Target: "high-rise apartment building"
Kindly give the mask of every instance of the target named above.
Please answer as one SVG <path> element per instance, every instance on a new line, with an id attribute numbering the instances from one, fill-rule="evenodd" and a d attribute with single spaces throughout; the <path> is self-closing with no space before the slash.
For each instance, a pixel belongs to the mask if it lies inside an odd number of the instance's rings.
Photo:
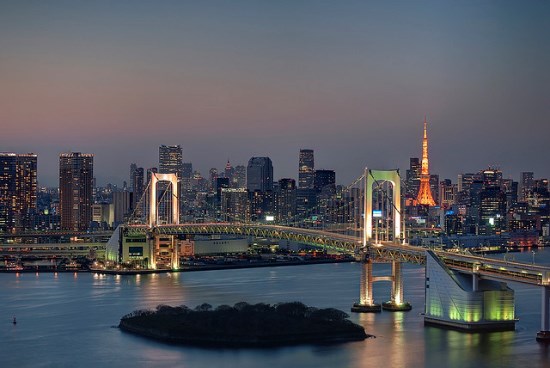
<path id="1" fill-rule="evenodd" d="M 315 174 L 314 165 L 314 151 L 310 149 L 301 149 L 299 155 L 299 178 L 298 187 L 301 189 L 313 189 L 314 187 Z"/>
<path id="2" fill-rule="evenodd" d="M 271 191 L 273 188 L 273 168 L 271 159 L 268 157 L 253 157 L 248 161 L 247 172 L 247 189 L 251 192 L 258 191 L 262 192 Z"/>
<path id="3" fill-rule="evenodd" d="M 85 154 L 78 152 L 60 153 L 59 178 L 61 225 L 62 229 L 82 231 L 88 229 L 92 218 L 93 188 L 93 154 Z"/>
<path id="4" fill-rule="evenodd" d="M 31 216 L 37 207 L 37 154 L 32 154 L 0 153 L 0 231 L 9 232 L 14 232 L 31 227 Z"/>

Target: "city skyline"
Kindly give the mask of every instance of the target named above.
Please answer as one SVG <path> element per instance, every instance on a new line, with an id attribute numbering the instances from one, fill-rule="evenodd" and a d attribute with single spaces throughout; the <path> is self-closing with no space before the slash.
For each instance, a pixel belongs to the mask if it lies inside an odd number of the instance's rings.
<path id="1" fill-rule="evenodd" d="M 550 53 L 544 36 L 550 33 L 548 2 L 458 2 L 384 3 L 345 1 L 334 5 L 315 2 L 274 2 L 191 3 L 134 1 L 130 2 L 70 2 L 24 3 L 4 1 L 0 3 L 0 44 L 3 50 L 0 62 L 0 152 L 37 153 L 39 185 L 55 186 L 58 180 L 58 157 L 61 152 L 93 152 L 98 183 L 129 183 L 128 167 L 133 162 L 144 168 L 156 166 L 159 145 L 182 145 L 183 157 L 205 176 L 211 166 L 222 169 L 228 158 L 233 165 L 244 165 L 251 156 L 269 156 L 274 164 L 274 179 L 298 177 L 298 155 L 301 148 L 314 149 L 317 168 L 336 170 L 338 183 L 347 184 L 360 175 L 365 166 L 378 169 L 407 168 L 409 157 L 421 157 L 422 120 L 426 113 L 430 134 L 430 171 L 455 181 L 458 174 L 498 166 L 506 176 L 518 180 L 520 171 L 533 171 L 537 177 L 549 177 L 550 133 L 548 96 Z"/>

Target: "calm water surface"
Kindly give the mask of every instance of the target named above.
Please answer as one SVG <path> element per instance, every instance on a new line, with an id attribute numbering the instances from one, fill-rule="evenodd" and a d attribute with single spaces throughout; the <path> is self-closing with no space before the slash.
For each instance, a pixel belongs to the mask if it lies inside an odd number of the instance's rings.
<path id="1" fill-rule="evenodd" d="M 422 312 L 424 304 L 424 269 L 417 266 L 405 265 L 405 298 L 414 305 L 411 312 L 368 314 L 353 314 L 351 319 L 365 327 L 367 333 L 377 335 L 376 339 L 328 346 L 314 345 L 269 349 L 207 349 L 164 344 L 124 333 L 115 328 L 121 316 L 136 309 L 153 308 L 160 304 L 196 306 L 206 301 L 214 306 L 244 301 L 273 303 L 297 300 L 316 307 L 333 307 L 346 311 L 358 299 L 360 264 L 354 263 L 211 271 L 135 276 L 98 275 L 90 273 L 46 273 L 0 274 L 0 367 L 271 367 L 363 367 L 370 366 L 399 367 L 550 367 L 550 349 L 536 342 L 535 336 L 540 327 L 541 292 L 538 288 L 509 283 L 516 292 L 516 315 L 520 318 L 515 331 L 470 334 L 423 326 Z M 375 301 L 381 302 L 389 299 L 389 282 L 375 283 Z M 543 249 L 535 255 L 535 263 L 550 265 L 550 249 Z M 513 253 L 516 260 L 532 262 L 532 253 Z M 389 265 L 375 265 L 375 273 L 389 273 Z M 13 316 L 17 317 L 17 325 L 11 324 Z"/>

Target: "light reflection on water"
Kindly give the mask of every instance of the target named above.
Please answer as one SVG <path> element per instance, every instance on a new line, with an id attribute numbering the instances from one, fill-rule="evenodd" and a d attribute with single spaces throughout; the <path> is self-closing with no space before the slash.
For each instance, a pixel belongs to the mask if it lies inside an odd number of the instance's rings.
<path id="1" fill-rule="evenodd" d="M 515 332 L 465 333 L 423 326 L 424 286 L 424 272 L 422 268 L 408 265 L 403 268 L 404 275 L 405 299 L 414 306 L 411 312 L 384 312 L 376 314 L 352 314 L 352 320 L 363 325 L 368 333 L 376 335 L 374 339 L 338 345 L 309 345 L 271 349 L 207 349 L 169 345 L 126 334 L 110 326 L 117 325 L 120 317 L 136 309 L 153 308 L 160 304 L 195 306 L 204 302 L 214 305 L 233 304 L 241 301 L 274 303 L 297 300 L 316 307 L 333 307 L 347 311 L 358 298 L 360 265 L 356 264 L 319 265 L 130 276 L 117 276 L 88 273 L 39 273 L 0 274 L 0 354 L 3 366 L 55 367 L 59 366 L 162 367 L 255 367 L 259 366 L 282 367 L 358 367 L 371 366 L 408 367 L 502 367 L 527 366 L 535 368 L 549 366 L 549 349 L 536 343 L 535 337 L 540 321 L 540 291 L 536 288 L 510 284 L 516 291 L 516 314 L 520 319 Z M 375 300 L 380 303 L 389 299 L 390 283 L 382 282 L 374 285 Z M 550 249 L 537 251 L 537 261 L 550 260 Z M 376 265 L 375 274 L 389 274 L 389 265 Z M 17 326 L 11 323 L 15 314 L 18 321 Z M 516 256 L 529 258 L 529 253 Z"/>

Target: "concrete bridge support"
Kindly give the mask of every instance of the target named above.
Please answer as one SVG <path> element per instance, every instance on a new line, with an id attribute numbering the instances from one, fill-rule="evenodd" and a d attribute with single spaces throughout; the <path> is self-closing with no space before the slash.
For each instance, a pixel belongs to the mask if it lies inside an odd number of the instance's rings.
<path id="1" fill-rule="evenodd" d="M 382 304 L 382 309 L 390 311 L 407 311 L 412 309 L 411 305 L 407 302 L 404 302 L 403 293 L 402 265 L 402 262 L 392 261 L 392 278 L 391 276 L 392 285 L 391 300 Z"/>
<path id="2" fill-rule="evenodd" d="M 372 288 L 373 284 L 373 278 L 372 271 L 373 263 L 371 259 L 366 255 L 364 255 L 362 261 L 362 265 L 360 285 L 360 299 L 359 303 L 354 303 L 351 309 L 352 312 L 368 313 L 381 311 L 381 306 L 374 303 L 373 292 Z"/>
<path id="3" fill-rule="evenodd" d="M 362 313 L 379 312 L 383 309 L 390 311 L 407 311 L 412 309 L 411 305 L 407 302 L 403 302 L 403 282 L 401 268 L 402 262 L 392 261 L 392 276 L 373 276 L 372 270 L 373 268 L 373 261 L 365 256 L 362 262 L 362 269 L 360 287 L 360 301 L 352 306 L 351 311 Z M 373 283 L 377 281 L 391 281 L 392 285 L 391 300 L 381 305 L 374 302 L 373 291 Z"/>
<path id="4" fill-rule="evenodd" d="M 536 337 L 537 341 L 543 342 L 550 343 L 550 286 L 542 286 L 542 294 L 541 317 L 541 331 L 538 332 Z"/>

